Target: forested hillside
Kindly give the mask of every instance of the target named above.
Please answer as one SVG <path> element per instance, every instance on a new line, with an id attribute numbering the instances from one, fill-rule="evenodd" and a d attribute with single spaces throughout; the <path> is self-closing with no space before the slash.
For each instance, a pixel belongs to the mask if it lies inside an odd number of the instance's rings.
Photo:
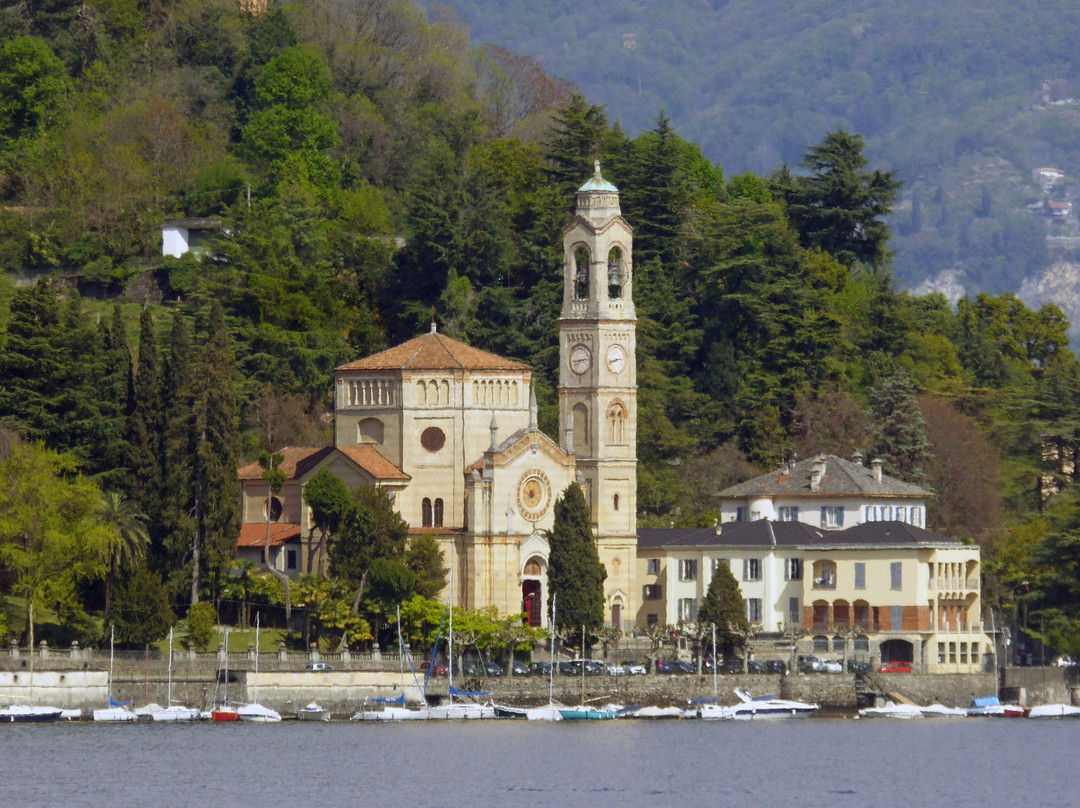
<path id="1" fill-rule="evenodd" d="M 148 552 L 66 567 L 83 577 L 49 593 L 53 607 L 77 623 L 86 602 L 107 603 L 112 580 L 131 598 L 137 569 L 161 575 L 176 605 L 222 594 L 238 524 L 234 469 L 261 454 L 271 485 L 275 450 L 326 440 L 332 367 L 420 333 L 434 317 L 441 330 L 484 349 L 527 361 L 535 368 L 543 429 L 555 435 L 562 227 L 599 146 L 605 177 L 620 187 L 624 215 L 634 228 L 634 293 L 639 319 L 639 525 L 709 525 L 715 513 L 710 493 L 798 454 L 862 452 L 884 459 L 888 471 L 936 490 L 930 526 L 948 534 L 986 542 L 993 580 L 1039 582 L 1027 596 L 1058 634 L 1072 631 L 1080 585 L 1066 566 L 1080 520 L 1070 483 L 1080 472 L 1080 366 L 1067 344 L 1068 321 L 1056 307 L 1028 308 L 1011 294 L 967 296 L 954 309 L 943 296 L 898 292 L 891 255 L 890 214 L 901 201 L 900 173 L 879 169 L 879 148 L 849 128 L 807 126 L 788 171 L 777 154 L 764 155 L 758 173 L 725 171 L 661 115 L 632 138 L 600 107 L 518 55 L 494 47 L 475 51 L 451 21 L 432 21 L 407 2 L 322 0 L 297 7 L 200 0 L 151 3 L 58 1 L 7 7 L 0 15 L 0 259 L 3 263 L 0 404 L 5 448 L 17 438 L 68 454 L 42 464 L 64 481 L 76 465 L 102 490 L 123 495 L 150 526 Z M 203 258 L 160 258 L 161 221 L 190 216 L 218 217 L 225 225 Z M 0 494 L 0 560 L 9 572 L 26 557 L 10 549 L 23 527 Z M 408 594 L 408 577 L 383 565 L 385 589 L 369 592 L 375 611 Z M 353 558 L 339 567 L 361 581 L 377 564 Z M 405 563 L 403 540 L 385 543 L 387 557 Z"/>
<path id="2" fill-rule="evenodd" d="M 646 130 L 660 110 L 666 111 L 682 135 L 700 144 L 706 155 L 733 171 L 770 172 L 783 162 L 795 164 L 804 147 L 838 126 L 865 134 L 875 165 L 896 171 L 905 184 L 894 217 L 897 280 L 910 289 L 930 283 L 952 295 L 1022 291 L 1028 301 L 1054 300 L 1076 318 L 1077 217 L 1053 218 L 1044 203 L 1069 200 L 1080 204 L 1080 58 L 1069 34 L 1080 26 L 1080 9 L 1073 3 L 950 0 L 899 4 L 878 0 L 858 4 L 829 0 L 636 3 L 566 2 L 536 3 L 448 0 L 463 16 L 476 43 L 491 42 L 537 59 L 552 73 L 575 82 L 631 134 Z M 1066 176 L 1045 196 L 1032 171 L 1040 167 L 1058 168 Z"/>

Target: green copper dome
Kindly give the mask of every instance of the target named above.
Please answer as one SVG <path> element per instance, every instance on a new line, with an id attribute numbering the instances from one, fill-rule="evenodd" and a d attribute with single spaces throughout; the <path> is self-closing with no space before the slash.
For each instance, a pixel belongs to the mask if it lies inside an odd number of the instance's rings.
<path id="1" fill-rule="evenodd" d="M 599 159 L 594 162 L 594 175 L 578 189 L 578 192 L 601 192 L 618 193 L 618 189 L 611 183 L 606 180 L 601 176 Z"/>

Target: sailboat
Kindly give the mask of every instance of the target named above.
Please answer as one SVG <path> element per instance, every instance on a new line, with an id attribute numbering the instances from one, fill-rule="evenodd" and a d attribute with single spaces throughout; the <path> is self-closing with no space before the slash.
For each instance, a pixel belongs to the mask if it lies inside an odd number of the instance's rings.
<path id="1" fill-rule="evenodd" d="M 30 648 L 29 677 L 30 705 L 8 705 L 0 706 L 0 723 L 51 723 L 60 719 L 64 711 L 59 708 L 44 706 L 37 706 L 33 705 L 34 669 L 33 595 L 31 593 L 28 609 L 29 636 Z"/>
<path id="2" fill-rule="evenodd" d="M 399 669 L 403 684 L 401 696 L 393 699 L 374 699 L 373 701 L 381 703 L 385 705 L 381 710 L 362 710 L 353 715 L 350 720 L 373 721 L 395 721 L 428 720 L 429 716 L 429 711 L 426 705 L 419 709 L 413 709 L 405 706 L 404 677 L 404 663 L 407 655 L 414 682 L 418 690 L 424 692 L 420 686 L 413 668 L 411 656 L 406 650 L 402 638 L 400 615 L 400 606 L 397 610 L 397 626 L 399 649 Z M 298 712 L 298 718 L 302 717 Z"/>
<path id="3" fill-rule="evenodd" d="M 716 647 L 716 627 L 714 622 L 712 626 L 712 653 L 713 663 L 712 667 L 713 677 L 713 702 L 701 704 L 695 711 L 689 713 L 688 717 L 699 717 L 706 720 L 725 720 L 733 718 L 733 714 L 730 708 L 719 704 L 718 699 L 717 673 L 719 666 L 719 660 Z"/>
<path id="4" fill-rule="evenodd" d="M 173 629 L 170 627 L 169 643 L 167 706 L 163 709 L 159 709 L 151 713 L 152 719 L 157 722 L 197 721 L 201 714 L 198 709 L 186 707 L 179 704 L 174 704 L 172 697 L 172 672 L 173 650 Z"/>
<path id="5" fill-rule="evenodd" d="M 211 712 L 211 719 L 215 722 L 234 722 L 240 720 L 236 708 L 228 704 L 228 664 L 229 642 L 229 629 L 226 627 L 224 641 L 225 657 L 224 680 L 225 684 L 224 695 L 224 700 L 222 704 L 216 706 Z"/>
<path id="6" fill-rule="evenodd" d="M 553 701 L 553 680 L 556 663 L 554 653 L 555 623 L 557 592 L 552 597 L 552 615 L 550 645 L 549 690 L 549 705 L 533 708 L 526 711 L 526 718 L 531 721 L 561 721 L 563 717 L 559 709 Z"/>
<path id="7" fill-rule="evenodd" d="M 138 716 L 126 707 L 130 702 L 119 703 L 112 698 L 112 685 L 114 670 L 114 627 L 110 626 L 110 663 L 108 684 L 109 696 L 109 708 L 95 709 L 93 713 L 93 721 L 98 722 L 133 722 L 138 720 Z"/>
<path id="8" fill-rule="evenodd" d="M 256 619 L 255 668 L 254 673 L 255 677 L 253 702 L 238 708 L 237 713 L 241 721 L 259 723 L 276 723 L 282 720 L 280 714 L 273 710 L 258 703 L 258 674 L 259 652 L 259 638 L 260 630 L 258 613 Z"/>
<path id="9" fill-rule="evenodd" d="M 495 715 L 494 707 L 490 705 L 483 705 L 467 702 L 454 702 L 454 696 L 468 696 L 489 695 L 485 693 L 473 693 L 456 690 L 453 685 L 454 661 L 453 644 L 453 568 L 451 565 L 449 582 L 450 594 L 450 613 L 448 635 L 448 652 L 449 660 L 448 675 L 449 695 L 447 704 L 428 708 L 429 719 L 455 720 L 493 719 Z"/>
<path id="10" fill-rule="evenodd" d="M 559 712 L 564 720 L 610 720 L 619 717 L 622 707 L 618 705 L 608 705 L 601 708 L 589 706 L 584 703 L 584 687 L 585 665 L 583 660 L 581 669 L 582 673 L 582 703 L 576 707 L 560 708 Z M 585 643 L 585 630 L 583 625 L 582 630 L 582 652 L 584 655 Z"/>

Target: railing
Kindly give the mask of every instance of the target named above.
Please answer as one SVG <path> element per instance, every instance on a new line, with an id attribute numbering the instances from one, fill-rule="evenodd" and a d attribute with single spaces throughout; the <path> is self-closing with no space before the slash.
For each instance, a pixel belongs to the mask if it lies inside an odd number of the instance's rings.
<path id="1" fill-rule="evenodd" d="M 931 578 L 929 582 L 931 589 L 934 589 L 936 584 L 936 589 L 948 591 L 977 590 L 980 588 L 980 580 L 978 576 L 967 577 L 940 576 L 935 579 Z"/>
<path id="2" fill-rule="evenodd" d="M 834 590 L 836 587 L 836 583 L 835 578 L 822 578 L 813 580 L 812 589 L 817 590 Z"/>

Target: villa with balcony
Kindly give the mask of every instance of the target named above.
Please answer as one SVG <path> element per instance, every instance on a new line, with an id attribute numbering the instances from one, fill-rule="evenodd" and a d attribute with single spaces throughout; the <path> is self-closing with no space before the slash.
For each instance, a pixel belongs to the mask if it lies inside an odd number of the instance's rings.
<path id="1" fill-rule="evenodd" d="M 980 581 L 980 549 L 902 521 L 869 521 L 836 531 L 800 522 L 763 519 L 749 522 L 729 522 L 703 529 L 638 529 L 638 577 L 643 585 L 638 625 L 695 623 L 699 605 L 719 564 L 727 564 L 740 586 L 748 619 L 759 629 L 755 644 L 780 646 L 795 641 L 799 652 L 878 663 L 910 661 L 916 671 L 968 673 L 983 671 L 992 661 L 992 645 L 981 624 Z"/>

